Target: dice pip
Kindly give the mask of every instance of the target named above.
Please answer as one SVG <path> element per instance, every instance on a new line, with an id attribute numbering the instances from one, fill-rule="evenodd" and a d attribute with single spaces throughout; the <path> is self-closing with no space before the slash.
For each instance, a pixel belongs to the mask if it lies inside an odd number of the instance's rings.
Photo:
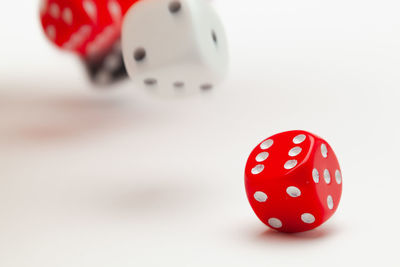
<path id="1" fill-rule="evenodd" d="M 222 23 L 211 5 L 207 1 L 201 0 L 147 0 L 137 2 L 128 11 L 123 21 L 122 34 L 122 46 L 124 61 L 129 75 L 137 85 L 165 95 L 178 94 L 209 90 L 216 86 L 226 74 L 228 65 L 228 54 L 227 41 Z"/>
<path id="2" fill-rule="evenodd" d="M 275 135 L 262 141 L 251 153 L 248 159 L 245 170 L 245 184 L 247 196 L 251 206 L 260 220 L 273 229 L 284 232 L 300 232 L 314 229 L 329 219 L 335 212 L 340 202 L 342 190 L 342 178 L 340 166 L 334 152 L 328 143 L 320 137 L 305 131 L 290 131 Z"/>

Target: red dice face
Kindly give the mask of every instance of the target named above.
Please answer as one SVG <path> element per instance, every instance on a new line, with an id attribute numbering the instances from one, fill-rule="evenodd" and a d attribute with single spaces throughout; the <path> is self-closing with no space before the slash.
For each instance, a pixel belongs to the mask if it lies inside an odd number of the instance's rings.
<path id="1" fill-rule="evenodd" d="M 100 54 L 104 51 L 108 50 L 120 36 L 122 20 L 124 14 L 127 10 L 136 0 L 42 0 L 40 14 L 41 22 L 46 36 L 57 46 L 63 49 L 73 51 L 84 56 L 88 56 Z"/>
<path id="2" fill-rule="evenodd" d="M 275 135 L 261 142 L 251 153 L 248 159 L 245 170 L 245 186 L 248 199 L 254 211 L 260 220 L 273 229 L 284 232 L 298 232 L 310 230 L 320 225 L 330 218 L 336 210 L 340 201 L 342 190 L 342 179 L 340 167 L 335 154 L 328 143 L 316 135 L 303 131 L 290 131 Z"/>

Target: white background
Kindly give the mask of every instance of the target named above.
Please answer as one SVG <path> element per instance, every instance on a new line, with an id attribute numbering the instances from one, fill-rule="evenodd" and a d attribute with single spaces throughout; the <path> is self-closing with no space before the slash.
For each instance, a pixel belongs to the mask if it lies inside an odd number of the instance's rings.
<path id="1" fill-rule="evenodd" d="M 175 266 L 398 266 L 399 215 L 400 93 L 400 6 L 398 0 L 347 0 L 213 1 L 226 25 L 231 47 L 231 72 L 225 83 L 212 93 L 179 99 L 165 99 L 154 97 L 134 87 L 128 81 L 112 88 L 100 91 L 90 85 L 78 60 L 73 56 L 59 52 L 46 41 L 39 27 L 36 0 L 4 1 L 0 12 L 1 41 L 0 52 L 0 267 Z M 335 150 L 343 171 L 344 191 L 338 212 L 322 227 L 306 233 L 289 235 L 268 230 L 254 215 L 246 199 L 243 183 L 244 166 L 248 155 L 256 144 L 272 134 L 290 129 L 304 129 L 324 137 Z"/>

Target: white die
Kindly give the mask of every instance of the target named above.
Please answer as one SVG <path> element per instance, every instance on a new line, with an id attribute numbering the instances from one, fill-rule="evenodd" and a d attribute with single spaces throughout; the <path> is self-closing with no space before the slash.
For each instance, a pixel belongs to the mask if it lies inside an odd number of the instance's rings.
<path id="1" fill-rule="evenodd" d="M 208 90 L 212 88 L 224 78 L 228 68 L 228 48 L 224 28 L 218 16 L 211 5 L 205 0 L 141 0 L 132 6 L 125 16 L 122 29 L 122 46 L 125 65 L 130 76 L 136 84 L 162 94 L 180 94 Z"/>

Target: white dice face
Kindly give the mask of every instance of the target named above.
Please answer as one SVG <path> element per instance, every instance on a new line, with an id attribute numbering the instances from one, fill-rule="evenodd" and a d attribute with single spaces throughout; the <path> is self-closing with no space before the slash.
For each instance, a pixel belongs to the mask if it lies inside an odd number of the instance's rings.
<path id="1" fill-rule="evenodd" d="M 225 76 L 228 66 L 228 53 L 227 42 L 223 26 L 218 16 L 211 5 L 205 0 L 142 0 L 133 5 L 125 16 L 122 31 L 122 46 L 125 65 L 130 76 L 136 84 L 158 93 L 169 95 L 173 94 L 177 95 L 210 90 L 218 84 Z"/>

